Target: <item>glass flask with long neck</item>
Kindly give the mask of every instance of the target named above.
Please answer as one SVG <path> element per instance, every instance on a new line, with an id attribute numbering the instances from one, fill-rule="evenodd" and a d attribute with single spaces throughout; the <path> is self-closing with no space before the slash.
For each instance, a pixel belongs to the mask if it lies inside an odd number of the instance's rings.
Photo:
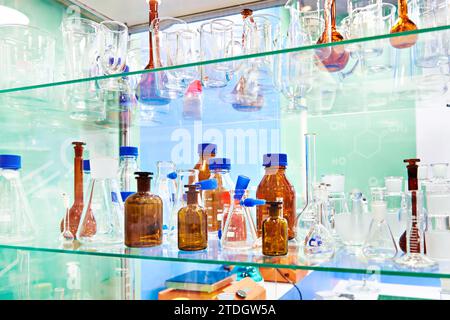
<path id="1" fill-rule="evenodd" d="M 185 188 L 189 188 L 186 193 L 187 197 L 187 205 L 179 210 L 178 215 L 178 246 L 179 250 L 188 251 L 197 251 L 206 249 L 208 244 L 207 215 L 206 211 L 199 203 L 199 196 L 198 185 L 186 185 Z"/>
<path id="2" fill-rule="evenodd" d="M 287 154 L 266 154 L 263 158 L 263 164 L 265 168 L 265 174 L 257 188 L 256 195 L 258 199 L 264 199 L 267 201 L 277 201 L 277 198 L 282 198 L 284 206 L 283 212 L 283 216 L 288 222 L 288 234 L 289 240 L 295 239 L 296 231 L 295 221 L 296 219 L 296 196 L 295 189 L 286 176 L 286 168 L 288 164 L 287 158 Z M 259 206 L 257 209 L 257 233 L 258 237 L 262 237 L 262 223 L 269 215 L 267 206 Z"/>
<path id="3" fill-rule="evenodd" d="M 416 25 L 408 16 L 408 0 L 398 0 L 398 10 L 399 16 L 397 21 L 393 27 L 391 28 L 390 33 L 396 33 L 416 30 L 418 29 Z M 398 49 L 402 49 L 409 48 L 415 45 L 418 39 L 418 34 L 414 34 L 410 35 L 390 38 L 390 42 L 393 47 Z"/>
<path id="4" fill-rule="evenodd" d="M 174 204 L 176 195 L 176 187 L 174 179 L 169 179 L 168 175 L 173 172 L 175 172 L 175 164 L 171 161 L 158 161 L 156 165 L 157 167 L 157 172 L 155 184 L 155 194 L 159 196 L 162 200 L 163 206 L 163 231 L 165 238 L 168 234 L 169 230 L 170 216 L 173 209 Z"/>
<path id="5" fill-rule="evenodd" d="M 62 233 L 65 228 L 64 223 L 65 225 L 66 220 L 69 225 L 70 232 L 75 236 L 76 236 L 80 222 L 81 216 L 83 212 L 84 205 L 83 194 L 83 153 L 85 142 L 73 142 L 75 155 L 74 160 L 74 202 L 68 213 L 66 213 L 60 224 L 60 230 Z"/>
<path id="6" fill-rule="evenodd" d="M 125 206 L 125 245 L 129 247 L 150 247 L 162 244 L 163 238 L 163 202 L 160 197 L 151 193 L 151 178 L 153 174 L 148 172 L 136 172 L 137 186 L 137 192 L 126 199 Z"/>
<path id="7" fill-rule="evenodd" d="M 372 213 L 372 219 L 367 237 L 363 246 L 362 251 L 365 257 L 370 260 L 377 261 L 384 261 L 388 259 L 393 259 L 397 253 L 397 246 L 388 223 L 386 219 L 387 215 L 386 188 L 372 188 L 372 201 L 371 205 Z"/>
<path id="8" fill-rule="evenodd" d="M 212 233 L 216 233 L 221 230 L 224 223 L 224 218 L 229 212 L 231 204 L 231 191 L 233 188 L 233 183 L 230 176 L 231 164 L 231 160 L 226 158 L 214 158 L 210 160 L 209 166 L 211 171 L 212 171 L 210 179 L 216 179 L 218 185 L 217 189 L 204 191 L 203 196 L 204 205 L 208 215 L 208 232 Z"/>
<path id="9" fill-rule="evenodd" d="M 322 263 L 329 260 L 334 256 L 335 250 L 335 240 L 330 232 L 323 223 L 323 219 L 328 216 L 329 205 L 328 200 L 328 193 L 327 189 L 328 185 L 322 183 L 315 186 L 315 190 L 314 194 L 315 198 L 314 202 L 315 216 L 314 222 L 307 234 L 304 240 L 303 253 L 307 261 L 313 264 Z"/>
<path id="10" fill-rule="evenodd" d="M 288 251 L 288 225 L 287 220 L 283 218 L 282 210 L 283 206 L 282 201 L 276 201 L 274 202 L 265 202 L 269 207 L 269 217 L 263 222 L 262 233 L 262 254 L 269 256 L 280 256 L 287 255 Z"/>
<path id="11" fill-rule="evenodd" d="M 198 145 L 198 149 L 199 159 L 198 161 L 194 167 L 194 169 L 198 170 L 198 177 L 199 181 L 201 181 L 206 180 L 210 178 L 211 174 L 209 166 L 209 161 L 216 156 L 217 146 L 216 144 L 207 143 L 203 143 Z"/>
<path id="12" fill-rule="evenodd" d="M 316 134 L 310 133 L 305 135 L 305 145 L 306 153 L 305 151 L 306 191 L 306 196 L 305 203 L 304 207 L 296 218 L 297 237 L 296 239 L 298 244 L 301 246 L 303 245 L 305 237 L 313 224 L 315 220 L 314 193 L 314 187 L 316 183 Z"/>
<path id="13" fill-rule="evenodd" d="M 318 49 L 316 52 L 320 62 L 329 72 L 337 72 L 343 70 L 346 66 L 348 64 L 350 55 L 344 46 L 335 46 L 328 48 Z M 336 0 L 324 0 L 324 11 L 325 29 L 316 44 L 320 44 L 343 41 L 344 37 L 337 31 L 336 24 Z"/>

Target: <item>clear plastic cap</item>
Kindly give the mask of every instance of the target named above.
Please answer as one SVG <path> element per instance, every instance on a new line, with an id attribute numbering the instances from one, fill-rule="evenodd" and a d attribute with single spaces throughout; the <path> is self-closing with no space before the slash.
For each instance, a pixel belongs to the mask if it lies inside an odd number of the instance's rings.
<path id="1" fill-rule="evenodd" d="M 118 162 L 116 159 L 112 158 L 93 158 L 95 159 L 90 159 L 91 173 L 92 178 L 95 179 L 106 179 L 117 178 L 118 166 Z"/>
<path id="2" fill-rule="evenodd" d="M 386 192 L 389 193 L 401 193 L 403 188 L 403 177 L 397 176 L 388 176 L 390 177 L 385 177 L 385 182 Z"/>
<path id="3" fill-rule="evenodd" d="M 330 185 L 327 190 L 331 193 L 339 193 L 344 192 L 345 188 L 345 176 L 341 174 L 331 174 L 327 175 L 322 175 L 321 180 L 321 182 Z"/>

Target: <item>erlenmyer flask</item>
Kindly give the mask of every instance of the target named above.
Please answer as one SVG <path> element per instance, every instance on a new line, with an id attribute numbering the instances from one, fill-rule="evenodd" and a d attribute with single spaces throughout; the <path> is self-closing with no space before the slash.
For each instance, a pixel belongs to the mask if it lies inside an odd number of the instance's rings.
<path id="1" fill-rule="evenodd" d="M 372 219 L 367 237 L 362 249 L 364 256 L 370 260 L 379 261 L 383 261 L 389 259 L 393 259 L 397 253 L 397 246 L 388 223 L 386 219 L 387 217 L 386 188 L 372 188 L 372 201 L 371 205 L 372 213 Z"/>
<path id="2" fill-rule="evenodd" d="M 0 243 L 19 243 L 31 241 L 35 236 L 34 224 L 31 217 L 31 211 L 20 179 L 21 157 L 17 155 L 5 155 L 0 155 Z"/>

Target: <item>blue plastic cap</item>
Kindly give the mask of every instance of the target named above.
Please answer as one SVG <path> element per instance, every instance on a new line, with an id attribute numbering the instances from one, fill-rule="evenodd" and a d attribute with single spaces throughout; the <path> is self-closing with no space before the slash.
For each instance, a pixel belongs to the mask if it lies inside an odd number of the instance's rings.
<path id="1" fill-rule="evenodd" d="M 236 191 L 239 190 L 246 190 L 250 182 L 250 178 L 247 177 L 242 175 L 239 175 L 237 181 L 235 189 Z"/>
<path id="2" fill-rule="evenodd" d="M 167 173 L 167 178 L 173 180 L 175 180 L 177 178 L 177 174 L 176 172 L 172 172 L 168 174 Z"/>
<path id="3" fill-rule="evenodd" d="M 207 143 L 203 143 L 198 145 L 198 152 L 200 155 L 205 154 L 215 154 L 217 150 L 217 145 L 215 144 Z"/>
<path id="4" fill-rule="evenodd" d="M 266 203 L 266 201 L 261 199 L 256 199 L 248 198 L 242 201 L 241 200 L 241 205 L 248 207 L 252 207 L 256 206 L 265 205 Z"/>
<path id="5" fill-rule="evenodd" d="M 263 157 L 263 166 L 267 167 L 274 166 L 286 166 L 288 165 L 287 154 L 265 154 Z"/>
<path id="6" fill-rule="evenodd" d="M 134 192 L 121 192 L 122 201 L 125 202 L 128 197 L 136 193 Z"/>
<path id="7" fill-rule="evenodd" d="M 17 155 L 9 155 L 3 154 L 5 155 L 0 155 L 0 168 L 3 169 L 19 170 L 21 167 L 21 156 Z"/>
<path id="8" fill-rule="evenodd" d="M 88 172 L 92 171 L 91 170 L 90 165 L 90 160 L 83 160 L 83 171 Z"/>
<path id="9" fill-rule="evenodd" d="M 210 159 L 209 164 L 210 170 L 231 170 L 231 160 L 227 158 L 212 158 L 214 159 Z"/>
<path id="10" fill-rule="evenodd" d="M 216 179 L 207 179 L 209 180 L 204 180 L 196 183 L 196 185 L 199 185 L 201 190 L 212 190 L 217 189 L 218 186 L 217 181 Z"/>
<path id="11" fill-rule="evenodd" d="M 137 157 L 138 155 L 138 149 L 137 147 L 123 146 L 121 147 L 120 148 L 120 156 L 133 156 Z"/>

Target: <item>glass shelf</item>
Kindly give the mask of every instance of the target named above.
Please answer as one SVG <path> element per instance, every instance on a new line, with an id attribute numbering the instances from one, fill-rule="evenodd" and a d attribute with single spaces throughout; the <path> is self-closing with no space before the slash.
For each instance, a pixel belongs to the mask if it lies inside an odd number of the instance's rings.
<path id="1" fill-rule="evenodd" d="M 288 256 L 279 257 L 269 257 L 261 254 L 261 248 L 247 251 L 226 251 L 221 248 L 217 241 L 211 241 L 207 250 L 195 252 L 180 251 L 175 247 L 165 244 L 159 247 L 147 248 L 128 248 L 122 245 L 107 247 L 95 247 L 91 246 L 85 247 L 77 242 L 65 247 L 60 243 L 56 242 L 16 245 L 0 244 L 0 248 L 4 249 L 71 254 L 146 260 L 180 262 L 223 265 L 237 265 L 270 268 L 282 268 L 298 270 L 306 270 L 326 272 L 335 272 L 359 274 L 375 273 L 408 277 L 433 278 L 450 278 L 450 261 L 441 261 L 438 268 L 427 270 L 418 270 L 399 268 L 392 262 L 372 263 L 360 255 L 340 249 L 330 261 L 319 265 L 312 265 L 303 260 L 294 246 L 290 247 Z"/>

